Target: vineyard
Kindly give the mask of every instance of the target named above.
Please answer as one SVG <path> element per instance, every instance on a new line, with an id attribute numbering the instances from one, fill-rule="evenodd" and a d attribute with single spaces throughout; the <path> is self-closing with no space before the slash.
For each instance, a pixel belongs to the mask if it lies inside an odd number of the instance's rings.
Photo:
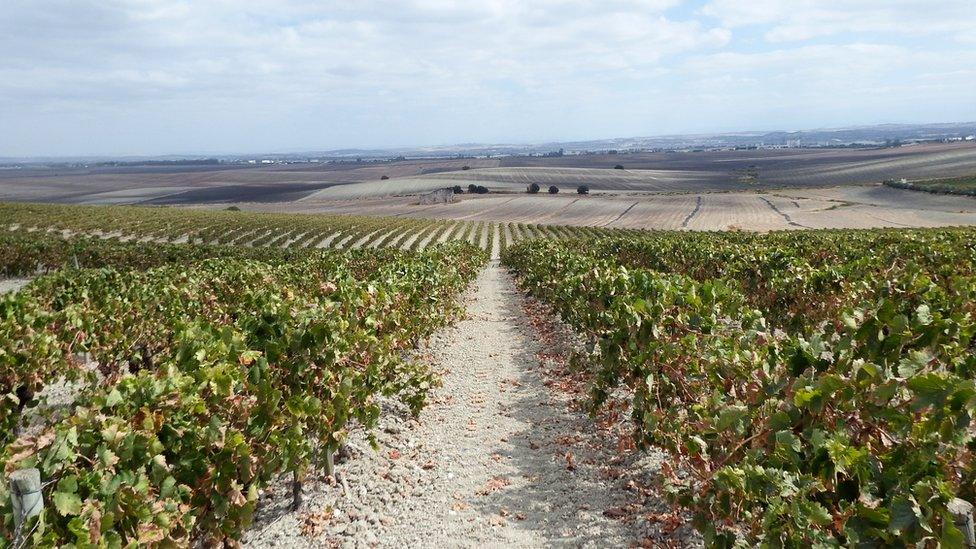
<path id="1" fill-rule="evenodd" d="M 577 359 L 593 370 L 591 406 L 599 410 L 623 390 L 628 396 L 637 445 L 663 447 L 673 458 L 664 472 L 672 500 L 690 509 L 707 543 L 719 546 L 764 544 L 769 546 L 840 545 L 930 546 L 940 539 L 944 546 L 961 546 L 963 540 L 946 507 L 954 496 L 972 499 L 976 482 L 971 418 L 976 408 L 973 301 L 976 296 L 976 233 L 961 230 L 837 231 L 768 234 L 660 234 L 599 240 L 585 247 L 550 241 L 525 242 L 507 249 L 502 258 L 517 273 L 522 287 L 547 302 L 592 343 Z"/>
<path id="2" fill-rule="evenodd" d="M 251 529 L 264 491 L 288 478 L 292 508 L 300 508 L 306 479 L 335 471 L 335 456 L 360 429 L 375 447 L 389 398 L 418 416 L 442 381 L 428 361 L 411 358 L 416 346 L 465 314 L 460 296 L 484 272 L 493 273 L 481 316 L 494 322 L 482 350 L 481 377 L 500 367 L 497 336 L 512 330 L 513 309 L 498 298 L 506 279 L 493 256 L 512 272 L 519 287 L 547 305 L 587 343 L 574 350 L 570 366 L 586 379 L 586 405 L 596 417 L 616 417 L 632 427 L 632 447 L 667 453 L 659 478 L 662 489 L 711 546 L 962 546 L 963 535 L 948 509 L 953 498 L 976 499 L 976 461 L 971 418 L 976 412 L 976 229 L 788 231 L 767 233 L 654 232 L 506 223 L 145 208 L 0 204 L 0 276 L 31 279 L 21 290 L 0 295 L 0 444 L 5 473 L 36 467 L 43 478 L 44 510 L 18 528 L 9 485 L 0 485 L 1 547 L 18 537 L 35 546 L 234 545 Z M 473 378 L 474 386 L 499 387 L 504 399 L 526 380 Z M 559 450 L 569 475 L 581 475 L 571 453 Z M 495 475 L 478 498 L 507 486 Z M 481 392 L 457 398 L 485 409 Z M 463 437 L 478 427 L 466 416 Z M 474 366 L 462 349 L 463 368 Z"/>
<path id="3" fill-rule="evenodd" d="M 467 286 L 488 256 L 465 241 L 428 247 L 417 253 L 394 250 L 306 251 L 300 255 L 283 249 L 126 243 L 18 234 L 0 240 L 2 271 L 13 275 L 58 269 L 36 279 L 21 292 L 0 296 L 0 372 L 5 396 L 0 411 L 6 472 L 36 466 L 45 480 L 47 506 L 26 537 L 32 545 L 120 546 L 130 544 L 188 544 L 191 539 L 218 541 L 237 538 L 252 519 L 258 491 L 278 475 L 292 474 L 298 498 L 302 478 L 311 467 L 329 467 L 352 421 L 368 429 L 379 416 L 378 395 L 396 396 L 418 412 L 435 378 L 425 365 L 402 359 L 405 350 L 459 313 L 454 297 Z M 62 379 L 78 390 L 72 406 L 44 406 L 43 389 Z M 0 496 L 7 543 L 13 538 L 13 513 L 5 484 Z M 58 226 L 78 230 L 85 216 Z"/>
<path id="4" fill-rule="evenodd" d="M 535 224 L 430 220 L 394 217 L 371 217 L 276 214 L 167 208 L 109 207 L 0 203 L 0 215 L 7 235 L 40 233 L 64 237 L 92 237 L 117 243 L 194 244 L 259 248 L 321 249 L 395 248 L 410 251 L 421 251 L 434 244 L 451 241 L 466 241 L 489 252 L 527 238 L 566 238 L 595 237 L 605 234 L 600 228 L 549 226 Z M 58 257 L 54 264 L 61 264 Z"/>
<path id="5" fill-rule="evenodd" d="M 965 195 L 971 196 L 976 195 L 976 176 L 971 175 L 962 177 L 943 179 L 938 179 L 914 181 L 906 181 L 886 180 L 884 184 L 890 187 L 921 191 L 942 194 Z"/>

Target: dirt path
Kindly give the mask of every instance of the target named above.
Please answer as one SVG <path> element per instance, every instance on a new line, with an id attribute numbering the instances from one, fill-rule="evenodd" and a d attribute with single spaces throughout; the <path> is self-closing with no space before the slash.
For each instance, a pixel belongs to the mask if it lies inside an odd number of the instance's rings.
<path id="1" fill-rule="evenodd" d="M 8 292 L 15 292 L 30 282 L 30 278 L 10 278 L 8 279 L 0 279 L 0 294 Z"/>
<path id="2" fill-rule="evenodd" d="M 348 490 L 329 484 L 329 478 L 306 485 L 306 502 L 298 512 L 287 511 L 289 487 L 285 482 L 269 490 L 256 525 L 244 541 L 252 546 L 444 547 L 505 546 L 532 547 L 563 546 L 628 546 L 654 535 L 647 522 L 620 510 L 636 504 L 647 513 L 647 494 L 636 495 L 624 488 L 629 479 L 613 472 L 633 468 L 621 462 L 620 453 L 604 441 L 594 445 L 594 424 L 584 413 L 570 406 L 570 398 L 554 389 L 541 358 L 537 334 L 523 308 L 525 303 L 505 270 L 494 261 L 478 278 L 466 299 L 468 317 L 434 336 L 425 351 L 443 378 L 443 386 L 433 391 L 431 402 L 418 419 L 409 418 L 397 403 L 386 403 L 378 435 L 379 451 L 370 450 L 359 432 L 350 437 L 351 456 L 336 467 Z M 661 460 L 653 457 L 652 470 Z"/>

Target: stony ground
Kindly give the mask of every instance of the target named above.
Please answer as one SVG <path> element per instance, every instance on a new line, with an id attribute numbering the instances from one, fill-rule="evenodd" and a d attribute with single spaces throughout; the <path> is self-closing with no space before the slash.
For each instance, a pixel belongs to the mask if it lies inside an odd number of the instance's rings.
<path id="1" fill-rule="evenodd" d="M 11 278 L 9 279 L 0 279 L 0 294 L 16 291 L 28 283 L 31 279 L 23 278 Z"/>
<path id="2" fill-rule="evenodd" d="M 435 336 L 419 358 L 432 361 L 443 377 L 443 386 L 433 392 L 430 404 L 416 420 L 395 402 L 386 402 L 378 435 L 379 451 L 370 448 L 361 433 L 355 433 L 337 469 L 338 480 L 321 476 L 305 484 L 305 503 L 296 511 L 290 511 L 290 484 L 284 479 L 264 494 L 256 523 L 243 542 L 254 547 L 353 547 L 562 546 L 575 547 L 700 545 L 682 518 L 661 501 L 651 484 L 661 456 L 633 451 L 622 423 L 610 416 L 591 420 L 578 405 L 584 389 L 581 380 L 567 369 L 561 354 L 569 336 L 537 305 L 519 295 L 507 273 L 494 263 L 480 275 L 467 299 L 468 317 Z"/>

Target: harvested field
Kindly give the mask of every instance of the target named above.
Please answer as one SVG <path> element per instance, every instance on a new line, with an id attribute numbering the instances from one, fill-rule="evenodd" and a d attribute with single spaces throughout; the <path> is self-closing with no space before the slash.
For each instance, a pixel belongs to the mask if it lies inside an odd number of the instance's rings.
<path id="1" fill-rule="evenodd" d="M 29 168 L 14 170 L 0 170 L 0 201 L 30 201 L 87 204 L 215 204 L 235 202 L 276 202 L 296 200 L 313 192 L 333 186 L 362 182 L 379 182 L 384 175 L 394 179 L 460 169 L 464 166 L 475 168 L 498 166 L 497 159 L 425 159 L 390 162 L 277 164 L 268 166 L 137 166 L 82 168 Z M 380 186 L 374 191 L 382 194 L 385 187 Z"/>
<path id="2" fill-rule="evenodd" d="M 322 164 L 310 163 L 261 166 L 126 167 L 79 169 L 48 169 L 32 168 L 0 171 L 0 201 L 27 201 L 102 204 L 204 204 L 312 202 L 409 195 L 451 186 L 484 185 L 494 192 L 522 192 L 529 183 L 560 186 L 564 194 L 575 192 L 577 186 L 585 184 L 595 193 L 687 193 L 881 183 L 884 179 L 921 179 L 969 176 L 976 172 L 976 144 L 960 143 L 872 149 L 798 149 L 579 155 L 559 157 L 523 157 L 404 160 L 387 162 Z M 626 169 L 612 169 L 618 163 Z"/>
<path id="3" fill-rule="evenodd" d="M 970 175 L 976 172 L 976 147 L 971 144 L 928 144 L 893 148 L 865 149 L 794 149 L 577 155 L 560 157 L 506 157 L 498 160 L 498 167 L 477 167 L 464 171 L 453 171 L 329 187 L 309 195 L 306 200 L 348 199 L 397 194 L 412 194 L 450 186 L 483 185 L 495 192 L 523 192 L 530 183 L 537 183 L 543 190 L 554 184 L 564 192 L 574 192 L 579 185 L 586 185 L 594 192 L 710 192 L 795 187 L 869 184 L 902 177 L 912 179 Z M 754 173 L 755 180 L 743 178 L 744 173 Z M 626 169 L 612 169 L 619 164 Z"/>
<path id="4" fill-rule="evenodd" d="M 81 170 L 17 170 L 0 173 L 0 200 L 49 202 L 200 206 L 221 209 L 231 205 L 256 211 L 402 217 L 481 222 L 695 230 L 946 226 L 976 223 L 976 199 L 914 192 L 880 185 L 881 180 L 902 177 L 916 178 L 976 173 L 976 146 L 964 143 L 877 149 L 829 149 L 767 150 L 478 159 L 416 160 L 364 163 L 274 165 L 257 167 L 128 167 Z M 421 248 L 429 243 L 426 233 L 420 238 L 387 234 L 394 227 L 376 226 L 366 233 L 324 234 L 302 231 L 286 235 L 261 234 L 256 227 L 238 227 L 232 238 L 254 245 L 322 246 L 346 248 L 393 245 Z M 484 185 L 493 191 L 486 195 L 463 194 L 452 204 L 416 205 L 415 193 L 457 185 L 466 188 L 470 184 Z M 449 234 L 440 228 L 432 240 L 477 238 L 466 225 Z M 558 195 L 524 193 L 527 184 L 562 187 Z M 758 183 L 744 183 L 737 175 L 750 166 L 758 176 Z M 574 190 L 585 183 L 593 194 L 579 196 Z M 206 243 L 227 235 L 201 234 Z M 123 232 L 139 232 L 138 227 L 123 227 Z M 612 169 L 618 162 L 627 169 Z"/>
<path id="5" fill-rule="evenodd" d="M 455 204 L 418 206 L 407 197 L 332 201 L 304 201 L 286 204 L 241 205 L 250 210 L 382 216 L 619 228 L 713 230 L 741 229 L 761 231 L 783 229 L 952 226 L 976 224 L 976 198 L 938 195 L 875 185 L 806 189 L 787 189 L 763 193 L 745 192 L 663 195 L 656 194 L 579 196 L 575 195 L 510 195 L 464 196 Z"/>
<path id="6" fill-rule="evenodd" d="M 473 169 L 468 171 L 443 173 L 422 178 L 406 178 L 397 183 L 405 188 L 433 188 L 458 185 L 466 188 L 471 183 L 487 186 L 498 191 L 522 192 L 530 183 L 537 183 L 543 190 L 552 185 L 560 187 L 563 192 L 574 192 L 579 185 L 586 185 L 593 191 L 685 192 L 700 185 L 702 190 L 716 191 L 741 189 L 741 185 L 729 178 L 723 178 L 721 173 L 702 171 L 641 169 L 637 170 L 620 170 L 596 168 L 568 168 L 526 167 L 522 168 L 495 168 Z M 350 187 L 345 189 L 336 188 L 316 193 L 309 198 L 322 198 L 353 191 Z M 707 181 L 714 178 L 715 182 Z"/>
<path id="7" fill-rule="evenodd" d="M 754 166 L 758 169 L 760 182 L 764 184 L 799 185 L 830 185 L 874 182 L 889 178 L 905 177 L 911 179 L 964 176 L 975 173 L 976 147 L 972 144 L 945 144 L 938 143 L 888 148 L 853 149 L 780 149 L 639 153 L 632 154 L 569 156 L 554 158 L 513 157 L 501 159 L 500 168 L 524 167 L 611 168 L 620 163 L 628 170 L 662 170 L 670 172 L 690 171 L 699 174 L 697 182 L 710 181 L 707 173 L 720 174 L 724 177 L 733 172 Z M 897 173 L 904 175 L 884 175 Z"/>

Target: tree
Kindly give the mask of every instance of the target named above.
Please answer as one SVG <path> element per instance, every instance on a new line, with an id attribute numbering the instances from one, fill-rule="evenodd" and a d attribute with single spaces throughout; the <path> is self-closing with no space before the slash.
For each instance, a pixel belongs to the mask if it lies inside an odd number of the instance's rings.
<path id="1" fill-rule="evenodd" d="M 539 192 L 540 190 L 540 186 L 536 183 L 531 183 L 531 184 L 527 186 L 527 193 L 531 194 L 535 194 Z"/>
<path id="2" fill-rule="evenodd" d="M 587 185 L 580 185 L 577 189 L 577 193 L 581 195 L 586 195 L 589 193 L 589 189 Z"/>
<path id="3" fill-rule="evenodd" d="M 468 192 L 471 193 L 476 193 L 477 187 L 474 183 L 468 185 Z"/>
<path id="4" fill-rule="evenodd" d="M 466 165 L 465 164 L 462 168 L 462 170 L 469 170 L 471 169 L 470 166 Z"/>
<path id="5" fill-rule="evenodd" d="M 486 187 L 479 185 L 477 187 L 476 185 L 474 192 L 478 194 L 485 194 L 489 193 L 489 189 Z"/>
<path id="6" fill-rule="evenodd" d="M 550 186 L 548 189 L 549 194 L 556 194 L 559 192 L 559 188 L 557 186 L 553 185 L 554 186 Z"/>
<path id="7" fill-rule="evenodd" d="M 380 179 L 383 180 L 388 180 L 389 178 L 390 177 L 386 175 L 382 175 Z"/>
<path id="8" fill-rule="evenodd" d="M 620 164 L 618 164 L 614 166 L 614 169 L 621 170 L 625 169 L 624 168 L 624 166 Z"/>
<path id="9" fill-rule="evenodd" d="M 462 194 L 465 192 L 464 191 L 460 185 L 455 185 L 453 188 L 454 195 L 455 194 Z"/>

